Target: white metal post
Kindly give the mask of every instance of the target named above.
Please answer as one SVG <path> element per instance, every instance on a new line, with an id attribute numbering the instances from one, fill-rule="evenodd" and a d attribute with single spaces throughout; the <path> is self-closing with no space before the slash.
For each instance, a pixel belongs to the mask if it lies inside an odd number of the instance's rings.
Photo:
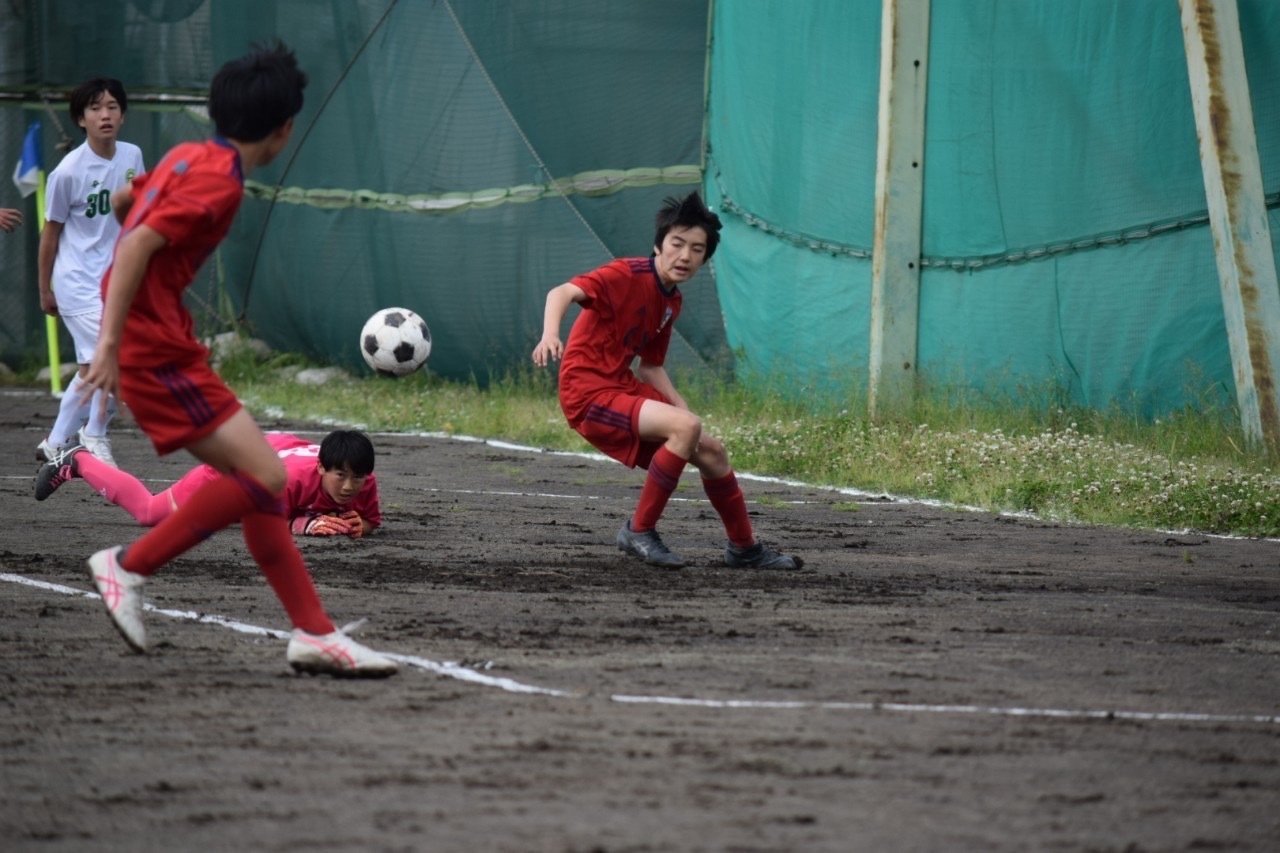
<path id="1" fill-rule="evenodd" d="M 869 409 L 871 416 L 890 411 L 913 399 L 915 393 L 923 189 L 923 163 L 928 62 L 930 0 L 883 0 L 879 101 L 877 166 L 872 274 L 869 386 Z"/>
<path id="2" fill-rule="evenodd" d="M 1280 452 L 1280 405 L 1276 385 L 1280 363 L 1280 290 L 1268 222 L 1236 0 L 1180 0 L 1184 39 L 1207 198 L 1242 427 L 1248 443 Z"/>

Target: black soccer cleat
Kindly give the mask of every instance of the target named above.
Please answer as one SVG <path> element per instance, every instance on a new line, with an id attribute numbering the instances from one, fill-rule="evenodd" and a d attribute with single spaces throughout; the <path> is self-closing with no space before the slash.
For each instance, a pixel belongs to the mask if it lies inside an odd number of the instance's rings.
<path id="1" fill-rule="evenodd" d="M 762 542 L 758 541 L 746 548 L 740 548 L 730 543 L 725 550 L 725 565 L 734 568 L 742 568 L 788 570 L 800 569 L 803 565 L 803 560 L 765 547 Z"/>
<path id="2" fill-rule="evenodd" d="M 617 534 L 616 543 L 619 549 L 631 555 L 638 557 L 648 564 L 664 568 L 680 568 L 685 565 L 685 561 L 666 547 L 656 530 L 637 532 L 632 531 L 629 518 Z"/>

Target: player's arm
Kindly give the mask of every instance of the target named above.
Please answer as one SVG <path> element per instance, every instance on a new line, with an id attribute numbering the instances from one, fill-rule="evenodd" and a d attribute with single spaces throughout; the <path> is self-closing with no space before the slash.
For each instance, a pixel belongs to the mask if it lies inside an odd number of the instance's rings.
<path id="1" fill-rule="evenodd" d="M 668 374 L 663 366 L 641 361 L 637 366 L 635 371 L 638 378 L 660 392 L 677 408 L 688 410 L 688 405 L 676 390 Z"/>
<path id="2" fill-rule="evenodd" d="M 144 273 L 152 256 L 167 244 L 166 238 L 148 226 L 141 224 L 123 236 L 117 244 L 107 286 L 99 337 L 94 357 L 84 381 L 85 385 L 81 396 L 82 400 L 89 400 L 94 391 L 100 388 L 112 395 L 117 395 L 119 388 L 118 353 L 128 312 L 141 286 Z M 104 394 L 101 405 L 106 406 L 107 398 Z"/>
<path id="3" fill-rule="evenodd" d="M 540 367 L 545 367 L 550 361 L 559 360 L 563 354 L 564 346 L 559 334 L 562 321 L 570 305 L 586 299 L 586 292 L 569 281 L 550 290 L 546 299 L 542 337 L 534 349 L 532 355 L 533 362 Z"/>
<path id="4" fill-rule="evenodd" d="M 52 275 L 60 236 L 66 223 L 51 220 L 47 220 L 41 233 L 38 251 L 38 277 L 39 297 L 41 309 L 46 314 L 57 315 L 57 304 L 52 285 Z"/>

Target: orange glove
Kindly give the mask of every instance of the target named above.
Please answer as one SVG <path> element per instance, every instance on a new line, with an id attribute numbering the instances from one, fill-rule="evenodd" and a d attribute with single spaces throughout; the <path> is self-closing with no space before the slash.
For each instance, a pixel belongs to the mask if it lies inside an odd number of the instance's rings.
<path id="1" fill-rule="evenodd" d="M 294 519 L 291 524 L 291 530 L 296 534 L 316 536 L 351 535 L 351 523 L 338 516 L 322 515 L 313 516 L 300 516 Z"/>
<path id="2" fill-rule="evenodd" d="M 350 525 L 350 529 L 347 535 L 353 538 L 361 538 L 364 534 L 364 525 L 363 520 L 355 510 L 349 510 L 338 517 Z"/>

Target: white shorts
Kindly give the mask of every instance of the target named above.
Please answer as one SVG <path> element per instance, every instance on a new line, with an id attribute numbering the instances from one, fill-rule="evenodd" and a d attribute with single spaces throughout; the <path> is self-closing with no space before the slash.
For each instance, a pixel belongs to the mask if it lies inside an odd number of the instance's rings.
<path id="1" fill-rule="evenodd" d="M 61 315 L 61 319 L 70 333 L 74 343 L 77 364 L 83 365 L 91 363 L 99 339 L 102 314 L 102 310 L 97 310 L 73 315 Z"/>

